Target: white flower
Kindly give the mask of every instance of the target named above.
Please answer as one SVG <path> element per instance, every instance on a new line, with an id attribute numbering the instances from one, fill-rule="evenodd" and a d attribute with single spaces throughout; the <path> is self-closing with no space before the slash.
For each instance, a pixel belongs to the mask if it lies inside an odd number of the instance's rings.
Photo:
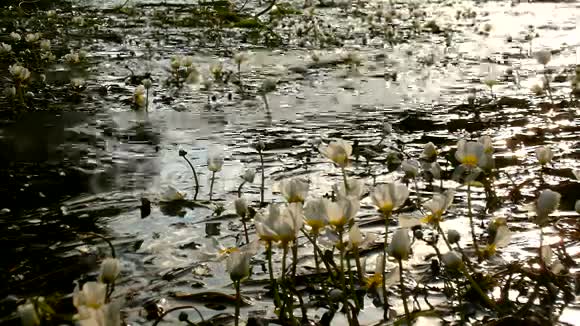
<path id="1" fill-rule="evenodd" d="M 102 283 L 109 284 L 114 284 L 115 280 L 119 274 L 121 269 L 120 262 L 117 258 L 106 258 L 101 264 L 101 269 L 99 279 Z"/>
<path id="2" fill-rule="evenodd" d="M 9 70 L 13 77 L 17 80 L 22 82 L 23 81 L 27 80 L 30 76 L 30 72 L 28 69 L 16 64 L 14 64 L 9 67 Z"/>
<path id="3" fill-rule="evenodd" d="M 279 205 L 275 204 L 271 204 L 269 207 L 269 214 L 266 216 L 259 214 L 256 215 L 255 220 L 256 231 L 261 240 L 268 241 L 277 241 L 278 234 L 275 231 L 275 225 L 280 218 L 280 209 Z"/>
<path id="4" fill-rule="evenodd" d="M 25 37 L 26 42 L 32 43 L 37 42 L 40 38 L 41 34 L 39 33 L 33 33 L 31 34 L 27 34 Z"/>
<path id="5" fill-rule="evenodd" d="M 560 202 L 561 196 L 558 192 L 553 191 L 549 189 L 546 189 L 541 192 L 537 200 L 536 205 L 536 217 L 534 221 L 537 224 L 541 227 L 549 222 L 549 215 L 555 211 L 558 207 Z"/>
<path id="6" fill-rule="evenodd" d="M 576 170 L 572 170 L 573 175 L 575 176 L 577 180 L 580 180 L 580 169 Z"/>
<path id="7" fill-rule="evenodd" d="M 240 65 L 245 62 L 248 61 L 248 55 L 242 52 L 238 52 L 240 53 L 236 53 L 233 58 L 235 63 L 239 66 Z"/>
<path id="8" fill-rule="evenodd" d="M 442 216 L 445 212 L 451 205 L 453 201 L 455 192 L 451 189 L 448 190 L 441 194 L 442 193 L 435 194 L 432 199 L 425 203 L 423 206 L 427 208 L 431 213 L 427 218 L 425 222 L 430 223 L 436 223 L 441 221 Z"/>
<path id="9" fill-rule="evenodd" d="M 408 177 L 413 178 L 417 177 L 417 176 L 419 172 L 419 162 L 415 160 L 411 159 L 412 160 L 404 160 L 401 164 L 401 168 L 406 175 Z"/>
<path id="10" fill-rule="evenodd" d="M 241 197 L 239 198 L 238 198 L 234 201 L 234 205 L 236 213 L 236 214 L 242 218 L 245 218 L 247 214 L 248 210 L 248 207 L 245 198 Z"/>
<path id="11" fill-rule="evenodd" d="M 580 214 L 580 200 L 577 200 L 575 204 L 575 211 Z"/>
<path id="12" fill-rule="evenodd" d="M 545 165 L 551 162 L 553 158 L 553 154 L 552 150 L 548 147 L 542 146 L 536 149 L 535 154 L 536 152 L 536 157 L 541 165 Z"/>
<path id="13" fill-rule="evenodd" d="M 86 282 L 80 291 L 79 290 L 78 285 L 75 289 L 73 295 L 73 304 L 77 309 L 82 306 L 85 306 L 89 308 L 98 309 L 105 304 L 106 294 L 106 284 L 102 283 L 94 282 Z"/>
<path id="14" fill-rule="evenodd" d="M 183 200 L 186 196 L 180 191 L 173 186 L 169 184 L 165 189 L 161 196 L 160 195 L 160 200 L 166 202 Z"/>
<path id="15" fill-rule="evenodd" d="M 144 85 L 140 85 L 138 86 L 137 86 L 134 92 L 133 99 L 134 104 L 139 108 L 145 108 L 146 106 L 147 100 L 145 87 Z"/>
<path id="16" fill-rule="evenodd" d="M 479 164 L 483 154 L 485 150 L 484 146 L 480 143 L 471 141 L 460 140 L 457 144 L 457 150 L 455 154 L 456 159 L 464 166 L 471 168 L 477 167 Z"/>
<path id="17" fill-rule="evenodd" d="M 8 53 L 12 51 L 12 49 L 11 45 L 3 43 L 0 43 L 0 53 Z"/>
<path id="18" fill-rule="evenodd" d="M 326 208 L 327 204 L 331 202 L 327 199 L 321 198 L 307 201 L 304 208 L 304 216 L 306 225 L 310 226 L 312 230 L 312 233 L 317 234 L 323 228 L 328 224 L 328 220 Z"/>
<path id="19" fill-rule="evenodd" d="M 343 168 L 348 166 L 349 158 L 352 154 L 352 146 L 347 142 L 343 140 L 332 142 L 326 147 L 320 149 L 321 153 L 326 157 L 331 160 L 339 166 Z"/>
<path id="20" fill-rule="evenodd" d="M 240 251 L 233 251 L 229 256 L 226 261 L 226 270 L 230 273 L 230 278 L 234 281 L 239 281 L 249 276 L 250 272 L 250 260 L 251 256 L 249 253 Z"/>
<path id="21" fill-rule="evenodd" d="M 388 254 L 392 256 L 398 260 L 405 260 L 408 258 L 410 251 L 410 244 L 411 246 L 410 238 L 408 234 L 408 229 L 404 228 L 400 228 L 395 232 L 391 241 L 388 247 Z"/>
<path id="22" fill-rule="evenodd" d="M 358 198 L 351 198 L 343 198 L 336 202 L 327 202 L 326 209 L 329 224 L 338 229 L 344 228 L 357 214 L 360 207 L 360 203 Z"/>
<path id="23" fill-rule="evenodd" d="M 298 202 L 303 203 L 308 194 L 309 189 L 309 185 L 307 181 L 301 178 L 293 178 L 286 180 L 282 180 L 279 185 L 282 196 L 286 199 L 288 203 L 293 203 Z"/>
<path id="24" fill-rule="evenodd" d="M 299 231 L 302 227 L 304 219 L 304 215 L 302 205 L 299 203 L 291 203 L 286 206 L 281 212 L 280 217 L 274 225 L 274 229 L 278 237 L 277 240 L 281 241 L 283 245 L 295 240 Z"/>
<path id="25" fill-rule="evenodd" d="M 386 135 L 391 134 L 393 130 L 392 126 L 389 122 L 385 122 L 383 125 L 383 133 Z"/>
<path id="26" fill-rule="evenodd" d="M 546 65 L 550 62 L 551 58 L 551 52 L 548 50 L 543 50 L 536 52 L 534 55 L 538 63 L 545 66 Z"/>
<path id="27" fill-rule="evenodd" d="M 447 232 L 447 239 L 450 244 L 454 244 L 459 242 L 461 237 L 460 233 L 457 231 L 453 229 L 449 229 Z"/>
<path id="28" fill-rule="evenodd" d="M 4 94 L 9 97 L 15 97 L 16 95 L 16 88 L 13 86 L 9 87 L 8 87 L 4 90 Z"/>
<path id="29" fill-rule="evenodd" d="M 257 215 L 255 220 L 257 232 L 261 240 L 268 241 L 280 241 L 283 245 L 287 245 L 291 241 L 295 240 L 298 232 L 302 228 L 304 216 L 303 210 L 300 203 L 287 204 L 281 211 L 279 206 L 275 204 L 271 204 L 269 214 L 266 218 L 261 215 Z"/>
<path id="30" fill-rule="evenodd" d="M 450 251 L 442 255 L 442 261 L 445 266 L 446 267 L 453 270 L 459 268 L 463 265 L 463 261 L 461 255 L 455 251 Z"/>
<path id="31" fill-rule="evenodd" d="M 179 56 L 173 56 L 171 59 L 170 65 L 173 70 L 178 70 L 181 66 L 182 62 L 182 58 Z"/>
<path id="32" fill-rule="evenodd" d="M 185 67 L 189 67 L 193 65 L 193 58 L 190 56 L 185 56 L 181 58 L 181 65 Z"/>
<path id="33" fill-rule="evenodd" d="M 438 162 L 426 163 L 424 162 L 422 165 L 422 169 L 431 173 L 434 179 L 440 179 L 441 175 L 441 167 Z"/>
<path id="34" fill-rule="evenodd" d="M 500 74 L 499 70 L 497 65 L 494 65 L 490 64 L 488 65 L 482 65 L 482 68 L 487 70 L 486 76 L 483 78 L 482 82 L 487 86 L 491 88 L 499 83 L 498 78 Z"/>
<path id="35" fill-rule="evenodd" d="M 332 187 L 338 199 L 350 197 L 360 199 L 364 191 L 364 184 L 362 181 L 355 179 L 347 179 L 348 189 L 345 189 L 345 185 L 344 182 L 339 182 Z"/>
<path id="36" fill-rule="evenodd" d="M 395 183 L 390 183 L 377 186 L 371 195 L 371 198 L 374 204 L 382 214 L 389 214 L 395 209 L 403 205 L 407 199 L 409 195 L 409 191 L 407 187 L 403 184 Z"/>
<path id="37" fill-rule="evenodd" d="M 350 228 L 350 229 L 348 233 L 349 237 L 349 242 L 352 247 L 358 247 L 363 241 L 363 235 L 360 230 L 360 229 L 356 223 Z"/>
<path id="38" fill-rule="evenodd" d="M 479 160 L 478 166 L 485 170 L 490 170 L 495 167 L 495 163 L 493 157 L 494 148 L 493 147 L 493 143 L 491 137 L 486 135 L 479 138 L 478 142 L 482 145 L 484 150 Z"/>
<path id="39" fill-rule="evenodd" d="M 255 178 L 256 170 L 254 169 L 246 169 L 242 175 L 241 174 L 241 178 L 245 181 L 243 182 L 253 183 L 253 182 Z"/>
<path id="40" fill-rule="evenodd" d="M 435 160 L 437 156 L 437 150 L 435 146 L 432 142 L 430 142 L 426 144 L 425 143 L 422 153 L 420 157 L 421 159 L 430 162 L 436 161 Z"/>
<path id="41" fill-rule="evenodd" d="M 491 245 L 494 249 L 506 247 L 510 243 L 512 235 L 512 234 L 507 225 L 506 224 L 502 224 L 498 226 L 496 230 L 494 239 Z"/>
<path id="42" fill-rule="evenodd" d="M 142 84 L 146 89 L 150 89 L 152 86 L 152 81 L 149 79 L 144 79 L 141 82 Z"/>
<path id="43" fill-rule="evenodd" d="M 18 306 L 18 314 L 20 318 L 22 326 L 39 326 L 40 324 L 40 319 L 36 311 L 35 305 L 29 302 L 31 301 L 27 301 L 26 303 Z"/>
<path id="44" fill-rule="evenodd" d="M 224 158 L 222 154 L 220 153 L 211 153 L 208 155 L 207 166 L 208 164 L 208 169 L 212 172 L 217 172 L 221 171 L 224 162 Z"/>
<path id="45" fill-rule="evenodd" d="M 561 271 L 565 269 L 565 268 L 561 262 L 556 258 L 554 259 L 552 254 L 552 250 L 550 246 L 549 245 L 545 245 L 540 248 L 541 256 L 541 258 L 547 267 L 555 274 L 559 274 Z"/>
<path id="46" fill-rule="evenodd" d="M 10 33 L 10 37 L 13 41 L 17 42 L 21 40 L 21 36 L 17 33 L 14 32 Z"/>

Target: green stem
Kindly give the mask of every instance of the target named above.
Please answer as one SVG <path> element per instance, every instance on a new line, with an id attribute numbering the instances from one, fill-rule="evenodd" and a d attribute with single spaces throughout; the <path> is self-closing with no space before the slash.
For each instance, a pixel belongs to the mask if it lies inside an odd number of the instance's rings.
<path id="1" fill-rule="evenodd" d="M 350 259 L 347 258 L 349 257 L 345 257 L 346 259 L 347 269 L 349 276 L 349 281 L 351 289 L 352 298 L 356 308 L 359 309 L 361 308 L 359 301 L 356 294 L 355 287 L 354 278 L 352 272 L 351 264 Z M 357 318 L 354 314 L 354 310 L 353 312 L 353 318 Z"/>
<path id="2" fill-rule="evenodd" d="M 235 316 L 235 326 L 238 326 L 239 322 L 240 309 L 241 301 L 240 286 L 240 282 L 239 280 L 234 282 L 235 287 L 236 291 L 236 297 Z"/>
<path id="3" fill-rule="evenodd" d="M 388 246 L 388 238 L 389 220 L 391 213 L 390 211 L 386 213 L 383 213 L 385 221 L 385 230 L 384 245 L 382 259 L 383 271 L 381 271 L 382 277 L 382 285 L 384 310 L 383 315 L 384 321 L 388 320 L 389 306 L 387 298 L 387 294 L 386 279 L 384 273 L 384 269 L 386 265 Z"/>
<path id="4" fill-rule="evenodd" d="M 197 176 L 197 174 L 194 167 L 190 161 L 188 160 L 186 156 L 183 156 L 183 157 L 189 165 L 192 170 L 194 178 L 195 183 L 195 187 L 194 202 L 197 198 L 197 197 L 199 190 L 199 184 Z"/>
<path id="5" fill-rule="evenodd" d="M 146 91 L 146 110 L 144 111 L 148 112 L 149 94 L 149 88 L 147 88 Z"/>
<path id="6" fill-rule="evenodd" d="M 210 187 L 209 199 L 210 201 L 212 200 L 213 190 L 214 183 L 215 177 L 215 173 L 217 172 L 212 172 L 212 175 Z"/>
<path id="7" fill-rule="evenodd" d="M 402 260 L 398 259 L 399 266 L 400 286 L 401 294 L 403 302 L 405 314 L 407 321 L 407 325 L 411 325 L 411 319 L 407 302 L 407 297 L 405 288 L 404 284 L 403 273 L 403 267 Z"/>
<path id="8" fill-rule="evenodd" d="M 360 256 L 358 247 L 355 247 L 353 250 L 353 254 L 355 258 L 355 260 L 359 282 L 363 282 L 364 279 L 362 273 L 362 268 L 360 260 Z"/>
<path id="9" fill-rule="evenodd" d="M 457 242 L 457 248 L 461 254 L 463 258 L 463 260 L 466 264 L 471 273 L 475 274 L 475 270 L 470 260 L 463 250 L 461 246 Z"/>
<path id="10" fill-rule="evenodd" d="M 296 240 L 294 242 L 293 240 L 292 251 L 292 268 L 291 270 L 292 282 L 296 281 L 295 280 L 297 268 L 298 250 L 298 244 Z"/>
<path id="11" fill-rule="evenodd" d="M 343 181 L 345 186 L 345 194 L 348 195 L 349 189 L 349 184 L 348 186 L 346 171 L 344 167 L 341 167 L 343 177 Z"/>
<path id="12" fill-rule="evenodd" d="M 545 268 L 546 270 L 546 265 L 543 256 L 542 252 L 544 233 L 543 234 L 543 229 L 544 228 L 540 227 L 540 231 L 539 248 L 539 252 L 540 264 L 544 270 Z"/>
<path id="13" fill-rule="evenodd" d="M 285 280 L 286 264 L 288 249 L 288 243 L 284 243 L 283 246 L 282 268 L 281 275 L 281 281 L 282 299 L 283 303 L 282 303 L 280 316 L 282 320 L 286 320 L 287 319 L 286 312 L 286 306 L 288 303 L 288 296 L 286 290 Z"/>
<path id="14" fill-rule="evenodd" d="M 339 278 L 340 280 L 343 293 L 346 295 L 346 282 L 344 272 L 344 248 L 343 235 L 344 231 L 341 227 L 337 231 L 339 239 L 339 255 L 340 263 Z"/>
<path id="15" fill-rule="evenodd" d="M 488 295 L 481 289 L 477 283 L 472 277 L 465 269 L 464 267 L 460 267 L 459 269 L 463 274 L 469 281 L 471 283 L 472 287 L 481 297 L 486 303 L 487 305 L 497 311 L 497 307 L 494 302 L 490 299 Z"/>
<path id="16" fill-rule="evenodd" d="M 277 283 L 274 277 L 272 258 L 272 243 L 273 242 L 269 241 L 266 244 L 266 252 L 268 263 L 269 275 L 271 283 L 271 285 L 274 297 L 275 304 L 277 308 L 281 307 L 280 300 Z"/>
<path id="17" fill-rule="evenodd" d="M 241 192 L 242 188 L 245 184 L 247 182 L 243 181 L 238 188 L 238 198 L 241 198 Z"/>
<path id="18" fill-rule="evenodd" d="M 472 185 L 468 184 L 467 189 L 467 194 L 468 216 L 469 218 L 472 237 L 472 239 L 475 251 L 477 256 L 479 257 L 480 255 L 479 247 L 477 242 L 474 223 L 473 220 L 472 208 L 471 191 L 471 186 Z"/>
<path id="19" fill-rule="evenodd" d="M 261 207 L 264 205 L 264 201 L 265 181 L 265 177 L 264 164 L 263 155 L 261 150 L 258 151 L 260 157 L 261 171 L 261 179 L 260 198 L 260 205 Z"/>
<path id="20" fill-rule="evenodd" d="M 242 221 L 244 232 L 246 243 L 247 244 L 251 243 L 249 242 L 249 238 L 247 226 L 245 217 L 242 217 Z"/>
<path id="21" fill-rule="evenodd" d="M 549 97 L 552 105 L 554 104 L 554 102 L 550 85 L 549 76 L 547 72 L 547 69 L 545 65 L 544 66 L 544 74 L 546 81 L 546 86 Z"/>

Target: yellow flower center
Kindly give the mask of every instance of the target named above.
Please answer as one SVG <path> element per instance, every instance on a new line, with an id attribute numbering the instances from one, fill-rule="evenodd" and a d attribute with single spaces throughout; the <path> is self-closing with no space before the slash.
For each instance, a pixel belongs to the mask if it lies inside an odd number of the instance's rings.
<path id="1" fill-rule="evenodd" d="M 429 224 L 435 224 L 441 221 L 441 214 L 430 214 L 421 219 L 421 222 Z"/>
<path id="2" fill-rule="evenodd" d="M 466 165 L 474 166 L 477 165 L 478 161 L 478 159 L 476 155 L 470 154 L 471 155 L 466 155 L 463 159 L 462 163 Z"/>
<path id="3" fill-rule="evenodd" d="M 304 198 L 301 196 L 297 195 L 293 195 L 287 198 L 288 203 L 302 203 L 304 202 Z"/>
<path id="4" fill-rule="evenodd" d="M 329 222 L 329 224 L 337 228 L 345 227 L 344 226 L 347 221 L 346 217 L 343 216 L 343 217 L 336 219 L 331 219 Z"/>
<path id="5" fill-rule="evenodd" d="M 367 289 L 373 289 L 377 288 L 382 285 L 382 281 L 383 277 L 380 273 L 374 273 L 372 276 L 365 279 L 365 285 Z"/>
<path id="6" fill-rule="evenodd" d="M 219 250 L 219 254 L 222 255 L 231 254 L 231 253 L 239 251 L 239 248 L 235 247 L 229 247 L 231 248 L 226 248 Z"/>
<path id="7" fill-rule="evenodd" d="M 384 215 L 390 214 L 392 211 L 394 207 L 393 203 L 391 202 L 386 202 L 388 203 L 384 203 L 380 208 L 379 206 L 379 211 Z"/>
<path id="8" fill-rule="evenodd" d="M 319 220 L 312 219 L 308 219 L 307 221 L 306 219 L 306 224 L 312 228 L 312 233 L 318 233 L 318 230 L 322 229 L 324 226 L 324 225 L 323 221 Z"/>

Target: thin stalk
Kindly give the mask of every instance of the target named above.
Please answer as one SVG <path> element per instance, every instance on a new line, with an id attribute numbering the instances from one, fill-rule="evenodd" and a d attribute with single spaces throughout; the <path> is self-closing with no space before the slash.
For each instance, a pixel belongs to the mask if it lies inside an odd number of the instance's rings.
<path id="1" fill-rule="evenodd" d="M 292 249 L 292 253 L 293 257 L 292 258 L 292 267 L 291 272 L 292 280 L 294 283 L 296 276 L 297 267 L 298 251 L 298 245 L 297 241 L 293 241 Z"/>
<path id="2" fill-rule="evenodd" d="M 245 217 L 242 217 L 242 221 L 244 232 L 246 243 L 247 244 L 251 243 L 249 242 L 249 238 L 247 226 Z"/>
<path id="3" fill-rule="evenodd" d="M 457 242 L 457 248 L 461 254 L 463 258 L 463 260 L 470 271 L 470 272 L 475 273 L 475 270 L 468 257 L 463 250 L 461 246 Z"/>
<path id="4" fill-rule="evenodd" d="M 261 178 L 260 197 L 260 206 L 263 206 L 264 202 L 265 181 L 265 176 L 264 165 L 263 154 L 261 150 L 259 151 L 258 152 L 260 157 L 261 171 Z"/>
<path id="5" fill-rule="evenodd" d="M 554 103 L 554 102 L 550 85 L 549 78 L 549 74 L 548 76 L 546 65 L 544 65 L 544 74 L 546 81 L 546 87 L 552 106 Z"/>
<path id="6" fill-rule="evenodd" d="M 247 182 L 243 181 L 238 188 L 238 198 L 241 198 L 241 192 L 242 188 L 245 184 Z"/>
<path id="7" fill-rule="evenodd" d="M 361 307 L 357 298 L 355 288 L 354 277 L 352 273 L 351 263 L 349 259 L 345 257 L 346 259 L 347 269 L 349 276 L 349 282 L 350 284 L 353 301 L 357 309 L 360 309 Z M 353 318 L 355 318 L 354 311 L 353 312 Z"/>
<path id="8" fill-rule="evenodd" d="M 385 221 L 385 228 L 384 247 L 382 259 L 383 271 L 381 271 L 382 275 L 382 284 L 384 311 L 383 316 L 384 320 L 388 320 L 389 304 L 388 306 L 387 294 L 386 279 L 384 273 L 384 268 L 386 265 L 388 246 L 388 239 L 389 219 L 392 212 L 386 212 L 388 213 L 383 213 Z"/>
<path id="9" fill-rule="evenodd" d="M 235 287 L 236 291 L 236 297 L 235 316 L 235 326 L 238 326 L 239 324 L 240 307 L 241 303 L 240 285 L 240 281 L 239 280 L 234 282 Z"/>
<path id="10" fill-rule="evenodd" d="M 340 263 L 339 278 L 340 280 L 343 293 L 346 294 L 346 282 L 344 272 L 344 248 L 343 235 L 344 231 L 341 227 L 337 230 L 339 241 L 339 255 Z"/>
<path id="11" fill-rule="evenodd" d="M 273 269 L 272 256 L 272 243 L 273 242 L 269 241 L 266 244 L 266 252 L 268 263 L 269 275 L 273 292 L 274 296 L 274 299 L 276 307 L 281 307 L 280 300 L 277 283 L 274 277 Z"/>
<path id="12" fill-rule="evenodd" d="M 539 252 L 540 264 L 544 270 L 546 268 L 546 264 L 545 264 L 542 252 L 543 242 L 544 235 L 542 226 L 541 228 L 540 226 L 540 231 L 539 248 Z"/>
<path id="13" fill-rule="evenodd" d="M 217 172 L 212 172 L 212 176 L 210 186 L 209 200 L 211 201 L 212 200 L 213 190 L 214 183 L 215 177 L 215 173 Z"/>
<path id="14" fill-rule="evenodd" d="M 282 268 L 281 275 L 282 286 L 281 286 L 283 301 L 281 308 L 280 316 L 282 320 L 285 320 L 287 316 L 286 315 L 286 306 L 288 302 L 288 296 L 286 291 L 285 282 L 286 263 L 288 251 L 288 243 L 283 243 L 283 247 Z"/>
<path id="15" fill-rule="evenodd" d="M 321 258 L 324 255 L 318 246 L 316 241 L 315 243 L 313 240 L 304 229 L 303 227 L 301 230 L 304 236 L 313 244 L 315 251 L 317 251 Z M 336 281 L 335 276 L 334 274 L 330 272 L 332 269 L 330 265 L 326 260 L 322 259 L 323 264 L 324 263 L 329 275 L 329 277 L 333 280 L 331 281 Z"/>
<path id="16" fill-rule="evenodd" d="M 362 282 L 364 279 L 362 273 L 362 268 L 360 260 L 359 248 L 355 246 L 353 249 L 353 254 L 355 258 L 355 260 L 359 282 Z"/>
<path id="17" fill-rule="evenodd" d="M 343 181 L 345 186 L 345 193 L 347 193 L 348 195 L 349 187 L 348 185 L 346 171 L 344 167 L 341 167 L 343 177 Z"/>
<path id="18" fill-rule="evenodd" d="M 145 108 L 146 110 L 144 111 L 148 112 L 149 95 L 149 88 L 147 88 L 146 91 L 146 108 Z"/>
<path id="19" fill-rule="evenodd" d="M 195 191 L 193 201 L 197 200 L 197 196 L 199 191 L 199 184 L 197 174 L 193 165 L 192 164 L 184 154 L 183 157 L 189 165 L 192 170 L 194 178 L 195 184 Z"/>
<path id="20" fill-rule="evenodd" d="M 472 277 L 465 269 L 465 268 L 461 267 L 460 270 L 467 279 L 468 279 L 472 286 L 472 288 L 476 290 L 481 297 L 486 303 L 487 305 L 497 311 L 498 309 L 494 302 L 490 299 L 488 295 L 481 289 L 477 283 Z"/>
<path id="21" fill-rule="evenodd" d="M 415 187 L 416 195 L 417 207 L 422 214 L 424 215 L 424 213 L 421 207 L 421 198 L 418 185 L 417 178 L 415 177 L 413 177 Z"/>
<path id="22" fill-rule="evenodd" d="M 403 302 L 405 314 L 407 322 L 407 325 L 411 325 L 411 319 L 407 302 L 407 298 L 403 277 L 403 267 L 402 260 L 398 259 L 399 266 L 400 286 L 401 294 Z"/>
<path id="23" fill-rule="evenodd" d="M 468 184 L 467 189 L 467 193 L 468 199 L 467 197 L 468 212 L 468 216 L 469 218 L 472 237 L 473 244 L 476 252 L 476 254 L 479 258 L 480 253 L 479 248 L 476 237 L 475 228 L 473 220 L 472 208 L 471 191 L 471 186 L 472 185 Z"/>
<path id="24" fill-rule="evenodd" d="M 262 98 L 264 102 L 267 114 L 271 114 L 268 99 L 267 101 L 267 96 L 266 94 L 262 94 Z"/>
<path id="25" fill-rule="evenodd" d="M 439 222 L 435 222 L 436 228 L 439 233 L 443 239 L 445 243 L 449 250 L 449 251 L 453 251 L 453 249 L 447 239 L 441 227 Z"/>

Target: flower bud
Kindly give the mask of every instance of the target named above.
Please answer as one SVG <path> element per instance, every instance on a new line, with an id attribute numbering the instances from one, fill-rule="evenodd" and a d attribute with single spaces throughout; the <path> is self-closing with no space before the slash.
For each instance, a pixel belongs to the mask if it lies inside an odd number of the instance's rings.
<path id="1" fill-rule="evenodd" d="M 408 230 L 405 228 L 401 228 L 396 231 L 393 236 L 391 242 L 388 247 L 388 254 L 399 260 L 405 260 L 408 258 L 410 251 L 410 239 L 408 234 Z"/>
<path id="2" fill-rule="evenodd" d="M 101 264 L 101 269 L 100 273 L 99 278 L 102 283 L 109 284 L 114 284 L 115 280 L 120 272 L 120 263 L 118 259 L 114 258 L 106 258 Z"/>
<path id="3" fill-rule="evenodd" d="M 241 198 L 237 198 L 234 202 L 234 203 L 236 214 L 242 218 L 245 218 L 247 214 L 248 210 L 248 207 L 246 201 L 242 196 Z"/>
<path id="4" fill-rule="evenodd" d="M 453 229 L 449 229 L 447 233 L 448 242 L 451 244 L 454 244 L 459 242 L 461 237 L 459 232 Z"/>
<path id="5" fill-rule="evenodd" d="M 553 153 L 549 147 L 545 147 L 543 146 L 536 149 L 536 156 L 538 160 L 538 161 L 541 165 L 545 165 L 551 162 L 553 157 Z"/>
<path id="6" fill-rule="evenodd" d="M 36 326 L 40 325 L 40 320 L 35 308 L 34 304 L 31 303 L 27 301 L 28 302 L 19 306 L 18 307 L 18 314 L 20 318 L 21 321 L 21 325 L 26 326 Z"/>
<path id="7" fill-rule="evenodd" d="M 249 183 L 253 183 L 255 176 L 256 170 L 254 169 L 246 169 L 242 175 L 241 176 L 241 177 L 244 181 Z"/>
<path id="8" fill-rule="evenodd" d="M 461 267 L 463 263 L 463 261 L 461 257 L 461 255 L 454 251 L 450 251 L 442 255 L 442 261 L 446 268 L 453 270 Z"/>

